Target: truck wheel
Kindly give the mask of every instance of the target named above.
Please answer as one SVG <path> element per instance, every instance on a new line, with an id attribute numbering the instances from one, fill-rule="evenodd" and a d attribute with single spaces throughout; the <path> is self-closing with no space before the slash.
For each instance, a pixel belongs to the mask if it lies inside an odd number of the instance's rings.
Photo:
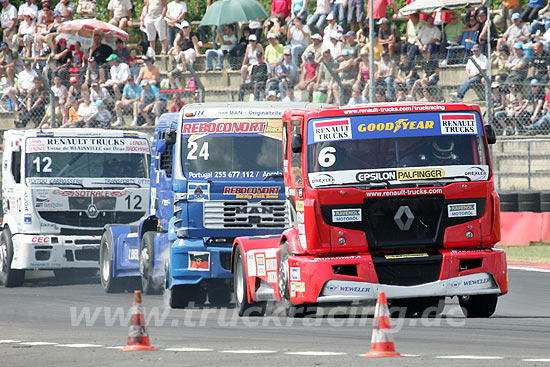
<path id="1" fill-rule="evenodd" d="M 13 257 L 13 248 L 12 235 L 10 229 L 6 226 L 2 231 L 0 238 L 0 284 L 2 284 L 6 287 L 15 287 L 20 286 L 23 284 L 25 276 L 25 270 L 15 269 L 11 269 L 11 265 Z"/>
<path id="2" fill-rule="evenodd" d="M 210 283 L 206 288 L 208 296 L 209 303 L 212 305 L 218 305 L 222 306 L 231 303 L 232 292 L 234 287 L 230 279 L 222 279 Z"/>
<path id="3" fill-rule="evenodd" d="M 142 289 L 145 294 L 162 294 L 164 289 L 162 279 L 158 278 L 154 278 L 154 268 L 155 256 L 154 243 L 156 232 L 148 231 L 143 236 L 141 241 L 140 264 L 141 281 Z"/>
<path id="4" fill-rule="evenodd" d="M 206 300 L 206 292 L 202 286 L 198 285 L 177 285 L 170 288 L 169 303 L 170 307 L 174 309 L 182 309 L 188 307 L 190 302 L 194 302 L 196 304 L 204 304 Z"/>
<path id="5" fill-rule="evenodd" d="M 477 317 L 482 318 L 487 318 L 493 315 L 496 309 L 498 295 L 492 294 L 487 295 L 461 296 L 459 298 L 459 303 L 465 316 L 469 318 L 473 318 Z"/>
<path id="6" fill-rule="evenodd" d="M 122 278 L 115 278 L 112 273 L 113 265 L 113 245 L 111 232 L 107 231 L 102 235 L 100 250 L 100 275 L 101 283 L 106 293 L 119 293 L 124 292 L 126 287 L 125 280 Z"/>
<path id="7" fill-rule="evenodd" d="M 235 275 L 234 282 L 234 290 L 236 301 L 236 306 L 239 316 L 263 316 L 265 313 L 267 302 L 257 302 L 249 303 L 248 300 L 247 288 L 248 290 L 246 271 L 245 272 L 244 262 L 240 248 L 237 247 L 234 262 Z"/>
<path id="8" fill-rule="evenodd" d="M 315 316 L 317 311 L 317 304 L 309 304 L 293 305 L 290 300 L 290 280 L 288 258 L 290 253 L 288 243 L 284 242 L 279 253 L 279 289 L 282 305 L 288 317 L 295 318 L 302 318 L 310 316 Z"/>

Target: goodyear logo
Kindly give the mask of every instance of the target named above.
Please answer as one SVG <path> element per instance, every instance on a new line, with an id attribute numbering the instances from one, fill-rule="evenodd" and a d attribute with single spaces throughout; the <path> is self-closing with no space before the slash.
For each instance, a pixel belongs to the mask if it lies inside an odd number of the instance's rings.
<path id="1" fill-rule="evenodd" d="M 361 132 L 389 131 L 395 133 L 401 130 L 424 130 L 433 129 L 434 125 L 434 121 L 410 121 L 405 118 L 404 119 L 400 119 L 394 122 L 386 122 L 363 124 L 358 125 L 358 131 Z"/>

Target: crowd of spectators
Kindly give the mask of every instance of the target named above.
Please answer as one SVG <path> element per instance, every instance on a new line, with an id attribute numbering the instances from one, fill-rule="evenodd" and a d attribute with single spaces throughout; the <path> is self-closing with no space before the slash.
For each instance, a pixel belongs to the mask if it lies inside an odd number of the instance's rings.
<path id="1" fill-rule="evenodd" d="M 160 89 L 175 88 L 199 57 L 204 57 L 206 72 L 233 70 L 241 73 L 239 100 L 272 100 L 325 102 L 340 105 L 366 102 L 371 86 L 375 91 L 376 101 L 435 101 L 443 99 L 439 70 L 449 64 L 465 64 L 466 78 L 462 81 L 451 81 L 458 87 L 451 95 L 451 101 L 461 101 L 470 88 L 482 95 L 487 85 L 494 95 L 492 109 L 499 132 L 506 134 L 550 130 L 549 96 L 544 92 L 550 77 L 550 3 L 544 4 L 542 0 L 530 0 L 523 12 L 510 0 L 498 21 L 489 22 L 485 5 L 453 12 L 417 13 L 397 20 L 397 6 L 393 0 L 374 0 L 374 43 L 369 43 L 368 0 L 317 0 L 312 14 L 308 14 L 308 0 L 272 0 L 269 19 L 254 19 L 248 23 L 209 27 L 201 25 L 195 33 L 187 18 L 187 3 L 183 0 L 146 0 L 139 21 L 132 20 L 132 2 L 128 0 L 109 0 L 109 22 L 122 28 L 139 26 L 144 40 L 130 50 L 120 38 L 114 45 L 106 45 L 100 34 L 95 35 L 90 49 L 83 49 L 81 44 L 59 36 L 58 26 L 76 16 L 90 19 L 96 12 L 94 0 L 79 0 L 76 5 L 70 0 L 60 0 L 52 10 L 48 0 L 42 0 L 40 8 L 32 0 L 28 0 L 17 9 L 9 0 L 0 0 L 2 36 L 0 47 L 0 72 L 4 85 L 2 95 L 7 97 L 11 109 L 19 112 L 18 126 L 26 126 L 29 121 L 45 126 L 48 122 L 46 104 L 50 99 L 41 70 L 45 66 L 27 60 L 46 55 L 55 65 L 45 77 L 53 92 L 56 111 L 63 126 L 122 126 L 125 114 L 131 116 L 131 125 L 152 124 L 168 107 L 168 100 Z M 171 62 L 164 79 L 155 61 L 164 53 Z M 370 48 L 374 50 L 374 79 L 371 80 Z M 493 71 L 493 81 L 484 76 L 490 64 Z M 176 108 L 183 103 L 179 97 L 172 107 Z M 493 52 L 487 56 L 489 43 Z"/>

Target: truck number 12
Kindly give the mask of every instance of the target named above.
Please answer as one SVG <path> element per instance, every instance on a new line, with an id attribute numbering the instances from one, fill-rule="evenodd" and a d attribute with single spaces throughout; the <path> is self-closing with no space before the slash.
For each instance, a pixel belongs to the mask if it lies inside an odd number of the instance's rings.
<path id="1" fill-rule="evenodd" d="M 138 210 L 143 208 L 141 206 L 142 198 L 140 195 L 135 195 L 132 200 L 132 198 L 131 195 L 129 195 L 124 199 L 127 203 L 127 209 L 137 209 Z M 132 203 L 134 204 L 132 208 Z"/>

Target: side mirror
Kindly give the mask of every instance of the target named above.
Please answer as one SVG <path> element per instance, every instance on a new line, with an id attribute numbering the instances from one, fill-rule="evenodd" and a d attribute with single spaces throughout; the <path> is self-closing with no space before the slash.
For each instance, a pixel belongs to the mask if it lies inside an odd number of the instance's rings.
<path id="1" fill-rule="evenodd" d="M 496 135 L 495 131 L 491 125 L 485 125 L 485 130 L 488 143 L 489 144 L 495 144 L 496 142 Z"/>
<path id="2" fill-rule="evenodd" d="M 168 146 L 174 145 L 176 142 L 176 131 L 174 130 L 168 130 L 170 131 L 166 132 L 164 139 L 165 140 L 165 144 Z"/>
<path id="3" fill-rule="evenodd" d="M 291 140 L 291 148 L 293 153 L 300 153 L 302 149 L 302 136 L 299 134 L 293 134 Z"/>

